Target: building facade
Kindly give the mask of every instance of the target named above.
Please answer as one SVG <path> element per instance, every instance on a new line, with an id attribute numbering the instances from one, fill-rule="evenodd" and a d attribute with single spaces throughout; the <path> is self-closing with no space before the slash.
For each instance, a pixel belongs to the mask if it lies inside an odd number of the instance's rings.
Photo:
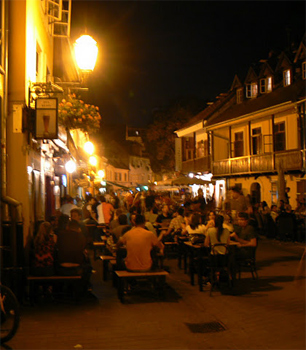
<path id="1" fill-rule="evenodd" d="M 207 108 L 196 116 L 183 128 L 176 131 L 178 138 L 176 142 L 176 167 L 180 172 L 197 174 L 212 173 L 215 181 L 215 198 L 217 205 L 221 205 L 221 201 L 225 199 L 227 190 L 234 185 L 239 186 L 245 195 L 249 194 L 255 204 L 264 200 L 270 205 L 276 203 L 285 196 L 285 187 L 289 187 L 290 204 L 295 208 L 297 204 L 296 200 L 305 200 L 306 187 L 305 166 L 305 77 L 306 62 L 305 57 L 305 36 L 299 45 L 283 52 L 271 52 L 268 58 L 251 66 L 243 82 L 236 75 L 229 91 L 218 96 L 216 102 L 209 104 Z"/>

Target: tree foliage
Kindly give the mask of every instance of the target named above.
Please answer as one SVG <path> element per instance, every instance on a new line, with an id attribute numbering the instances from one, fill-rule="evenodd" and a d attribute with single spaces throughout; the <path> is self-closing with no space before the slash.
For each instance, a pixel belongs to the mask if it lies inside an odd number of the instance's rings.
<path id="1" fill-rule="evenodd" d="M 175 131 L 181 128 L 195 115 L 204 108 L 204 102 L 193 98 L 185 98 L 174 102 L 170 106 L 164 107 L 154 111 L 153 114 L 152 122 L 147 128 L 145 140 L 146 149 L 149 154 L 152 168 L 154 172 L 159 173 L 170 172 L 174 171 L 175 165 L 175 140 L 176 136 Z"/>

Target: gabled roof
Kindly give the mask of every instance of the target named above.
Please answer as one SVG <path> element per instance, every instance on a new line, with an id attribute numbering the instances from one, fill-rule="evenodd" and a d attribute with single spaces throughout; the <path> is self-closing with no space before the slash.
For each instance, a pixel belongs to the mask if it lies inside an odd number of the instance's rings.
<path id="1" fill-rule="evenodd" d="M 260 78 L 261 78 L 269 76 L 274 75 L 274 72 L 268 61 L 267 61 L 263 63 L 260 70 L 259 77 Z"/>
<path id="2" fill-rule="evenodd" d="M 258 76 L 255 71 L 255 68 L 251 66 L 249 69 L 244 83 L 247 84 L 245 83 L 250 83 L 256 81 L 258 78 Z"/>
<path id="3" fill-rule="evenodd" d="M 228 108 L 227 104 L 232 102 L 231 101 L 236 95 L 236 91 L 232 90 L 228 94 L 224 95 L 219 99 L 215 102 L 211 104 L 206 108 L 195 116 L 179 130 L 182 130 L 200 122 L 204 120 L 208 120 L 212 115 L 217 115 L 222 112 L 224 108 Z"/>
<path id="4" fill-rule="evenodd" d="M 282 70 L 284 69 L 282 68 L 288 68 L 292 67 L 292 63 L 291 61 L 285 52 L 282 52 L 281 54 L 277 65 L 275 71 Z"/>
<path id="5" fill-rule="evenodd" d="M 305 80 L 300 80 L 287 87 L 281 87 L 277 89 L 270 93 L 264 94 L 256 98 L 252 99 L 247 99 L 242 103 L 233 105 L 222 113 L 215 117 L 210 118 L 205 126 L 208 126 L 227 121 L 252 113 L 290 101 L 294 102 L 300 100 L 301 98 L 305 98 Z"/>
<path id="6" fill-rule="evenodd" d="M 230 90 L 231 91 L 235 89 L 243 87 L 243 85 L 237 74 L 235 76 L 232 84 Z"/>
<path id="7" fill-rule="evenodd" d="M 306 56 L 306 47 L 305 42 L 306 36 L 304 33 L 304 36 L 300 44 L 295 57 L 294 59 L 294 63 L 298 62 L 300 60 L 305 60 Z"/>

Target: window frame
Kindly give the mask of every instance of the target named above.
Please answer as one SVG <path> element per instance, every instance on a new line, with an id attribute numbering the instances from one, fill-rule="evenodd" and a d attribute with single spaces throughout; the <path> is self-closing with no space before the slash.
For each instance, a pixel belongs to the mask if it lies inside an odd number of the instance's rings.
<path id="1" fill-rule="evenodd" d="M 302 62 L 302 79 L 305 80 L 306 80 L 306 61 Z"/>
<path id="2" fill-rule="evenodd" d="M 274 126 L 274 148 L 275 152 L 284 151 L 286 150 L 286 126 L 285 121 L 280 121 L 282 122 L 275 123 Z M 281 128 L 282 125 L 284 127 L 282 131 Z M 276 146 L 278 145 L 283 145 L 282 147 Z"/>
<path id="3" fill-rule="evenodd" d="M 252 140 L 251 144 L 252 148 L 251 151 L 253 156 L 254 155 L 258 155 L 263 153 L 262 140 L 262 131 L 261 127 L 256 127 L 251 130 L 252 134 L 251 136 Z M 256 150 L 256 154 L 255 152 Z M 255 146 L 257 147 L 254 147 Z"/>
<path id="4" fill-rule="evenodd" d="M 246 97 L 249 98 L 256 98 L 258 95 L 258 84 L 254 82 L 252 83 L 246 84 Z"/>
<path id="5" fill-rule="evenodd" d="M 234 158 L 239 157 L 245 156 L 244 155 L 244 132 L 242 131 L 238 131 L 240 132 L 234 132 L 234 137 L 233 148 Z"/>
<path id="6" fill-rule="evenodd" d="M 291 71 L 290 69 L 287 69 L 283 71 L 283 83 L 284 87 L 289 86 L 290 86 L 292 82 L 292 78 Z"/>

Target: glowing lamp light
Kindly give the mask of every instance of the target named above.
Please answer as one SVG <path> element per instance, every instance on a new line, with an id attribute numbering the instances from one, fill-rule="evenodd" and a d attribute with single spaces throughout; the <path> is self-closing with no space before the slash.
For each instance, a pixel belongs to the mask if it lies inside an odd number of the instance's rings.
<path id="1" fill-rule="evenodd" d="M 98 50 L 97 43 L 91 36 L 87 35 L 82 35 L 81 37 L 77 39 L 74 45 L 75 55 L 76 61 L 80 70 L 88 71 L 92 71 L 94 69 L 98 53 Z"/>
<path id="2" fill-rule="evenodd" d="M 84 144 L 84 150 L 90 155 L 92 155 L 94 152 L 94 146 L 92 142 L 88 141 Z"/>
<path id="3" fill-rule="evenodd" d="M 97 165 L 97 158 L 93 156 L 92 155 L 89 159 L 89 161 L 90 165 L 95 166 Z"/>
<path id="4" fill-rule="evenodd" d="M 102 170 L 100 170 L 98 171 L 98 175 L 100 178 L 104 178 L 105 174 L 106 173 Z"/>
<path id="5" fill-rule="evenodd" d="M 76 164 L 73 160 L 69 160 L 65 165 L 65 168 L 68 173 L 72 173 L 76 171 Z"/>

